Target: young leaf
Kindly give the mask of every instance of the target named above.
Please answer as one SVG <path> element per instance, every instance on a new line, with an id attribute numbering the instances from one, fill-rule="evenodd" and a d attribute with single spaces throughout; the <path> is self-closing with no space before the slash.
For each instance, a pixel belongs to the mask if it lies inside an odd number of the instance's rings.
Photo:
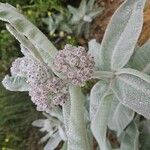
<path id="1" fill-rule="evenodd" d="M 81 88 L 76 86 L 70 85 L 69 91 L 70 93 L 71 105 L 69 121 L 69 125 L 68 140 L 68 149 L 71 150 L 71 149 L 74 150 L 78 149 L 79 150 L 90 150 L 90 149 L 87 132 L 84 116 L 84 97 L 82 93 L 81 92 Z"/>
<path id="2" fill-rule="evenodd" d="M 150 75 L 150 41 L 148 41 L 148 42 L 143 45 L 143 46 L 138 48 L 135 52 L 135 53 L 129 62 L 129 66 L 134 69 L 136 69 L 145 73 L 146 73 Z"/>
<path id="3" fill-rule="evenodd" d="M 2 83 L 5 88 L 10 91 L 28 91 L 28 85 L 26 81 L 26 78 L 25 77 L 15 76 L 11 76 L 13 77 L 6 75 L 3 80 Z"/>
<path id="4" fill-rule="evenodd" d="M 126 107 L 119 102 L 115 96 L 114 96 L 111 107 L 111 112 L 109 116 L 108 127 L 112 130 L 117 131 L 117 133 L 118 137 L 129 124 L 133 119 L 135 113 L 133 112 L 135 111 L 133 111 L 127 107 Z"/>
<path id="5" fill-rule="evenodd" d="M 100 61 L 101 69 L 106 70 L 111 70 L 109 69 L 116 70 L 122 68 L 127 63 L 131 56 L 133 52 L 135 45 L 137 41 L 142 28 L 143 20 L 143 10 L 145 2 L 145 0 L 126 0 L 118 9 L 113 16 L 106 30 L 101 46 Z"/>
<path id="6" fill-rule="evenodd" d="M 122 73 L 121 75 L 121 71 L 114 82 L 113 86 L 113 90 L 116 95 L 118 99 L 122 104 L 126 106 L 145 117 L 150 119 L 150 81 L 150 76 L 143 74 L 138 71 L 131 69 L 123 69 Z"/>
<path id="7" fill-rule="evenodd" d="M 124 135 L 121 141 L 121 145 L 120 150 L 138 150 L 139 148 L 138 149 L 139 143 L 138 145 L 139 132 L 137 127 L 135 123 L 133 121 L 126 130 Z"/>
<path id="8" fill-rule="evenodd" d="M 61 141 L 61 139 L 58 132 L 56 132 L 48 141 L 44 148 L 44 150 L 55 150 L 58 145 Z"/>
<path id="9" fill-rule="evenodd" d="M 8 4 L 0 3 L 0 19 L 8 23 L 18 32 L 23 35 L 35 46 L 42 57 L 45 61 L 44 56 L 48 55 L 51 59 L 53 58 L 57 51 L 57 50 L 54 46 L 42 32 L 30 22 L 21 14 L 17 11 L 17 9 L 12 6 Z M 50 64 L 52 62 L 45 62 Z"/>

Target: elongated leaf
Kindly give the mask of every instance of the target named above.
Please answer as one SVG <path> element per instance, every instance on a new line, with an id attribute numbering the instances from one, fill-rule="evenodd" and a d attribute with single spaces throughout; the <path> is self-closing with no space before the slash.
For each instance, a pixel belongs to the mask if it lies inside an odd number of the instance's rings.
<path id="1" fill-rule="evenodd" d="M 56 132 L 49 140 L 46 145 L 45 144 L 44 150 L 55 150 L 55 149 L 61 141 L 61 139 L 58 132 Z"/>
<path id="2" fill-rule="evenodd" d="M 68 150 L 90 150 L 90 149 L 87 132 L 84 116 L 84 96 L 82 95 L 80 87 L 75 86 L 71 85 L 69 89 L 71 102 L 71 106 L 69 122 L 68 146 Z"/>
<path id="3" fill-rule="evenodd" d="M 26 78 L 25 77 L 15 76 L 16 77 L 11 76 L 13 77 L 6 75 L 2 82 L 3 85 L 7 90 L 12 91 L 28 91 L 28 85 L 26 81 Z"/>
<path id="4" fill-rule="evenodd" d="M 109 150 L 111 149 L 109 144 L 106 138 L 107 128 L 108 118 L 109 116 L 111 103 L 112 99 L 112 95 L 107 95 L 107 91 L 103 96 L 101 101 L 100 102 L 98 109 L 94 117 L 91 122 L 91 129 L 93 134 L 99 145 L 100 149 L 105 150 Z"/>
<path id="5" fill-rule="evenodd" d="M 122 140 L 121 141 L 121 146 L 120 150 L 136 150 L 140 149 L 137 147 L 139 146 L 138 143 L 139 132 L 137 127 L 135 123 L 133 121 L 126 130 L 125 133 L 125 134 Z"/>
<path id="6" fill-rule="evenodd" d="M 148 74 L 146 77 L 146 74 L 142 76 L 142 73 L 135 71 L 135 75 L 133 70 L 133 71 L 124 73 L 125 72 L 117 76 L 116 81 L 115 81 L 113 86 L 113 90 L 117 97 L 120 102 L 124 105 L 147 118 L 150 118 L 150 82 L 146 82 L 149 81 L 149 77 Z"/>
<path id="7" fill-rule="evenodd" d="M 108 125 L 111 130 L 117 131 L 117 132 L 118 137 L 129 124 L 133 119 L 134 115 L 134 111 L 133 111 L 127 107 L 126 107 L 119 102 L 116 98 L 117 97 L 114 97 L 111 105 L 111 112 L 109 116 L 109 118 Z"/>
<path id="8" fill-rule="evenodd" d="M 116 70 L 123 67 L 128 61 L 130 58 L 133 52 L 136 43 L 142 28 L 143 20 L 143 10 L 145 2 L 145 0 L 126 0 L 118 9 L 113 16 L 106 30 L 101 46 L 100 61 L 101 69 L 109 70 L 111 69 Z"/>
<path id="9" fill-rule="evenodd" d="M 146 73 L 149 74 L 150 74 L 150 41 L 149 41 L 141 47 L 138 48 L 135 52 L 135 53 L 131 59 L 129 63 L 129 65 L 130 67 Z"/>
<path id="10" fill-rule="evenodd" d="M 95 84 L 92 89 L 90 95 L 90 119 L 93 120 L 95 115 L 98 110 L 98 108 L 104 94 L 108 89 L 108 83 L 105 81 L 100 80 L 100 81 Z"/>
<path id="11" fill-rule="evenodd" d="M 12 27 L 14 27 L 16 31 L 23 35 L 36 47 L 38 51 L 41 55 L 44 60 L 45 60 L 50 66 L 52 62 L 47 62 L 50 61 L 44 58 L 44 57 L 48 55 L 50 60 L 52 59 L 57 51 L 55 47 L 54 46 L 42 32 L 30 22 L 12 6 L 8 4 L 0 3 L 0 19 L 4 21 L 9 23 Z"/>
<path id="12" fill-rule="evenodd" d="M 9 32 L 20 42 L 22 46 L 21 47 L 23 51 L 23 47 L 27 49 L 28 50 L 28 54 L 29 56 L 29 52 L 31 56 L 31 53 L 33 57 L 42 61 L 41 55 L 39 53 L 32 43 L 23 35 L 16 31 L 11 25 L 7 24 L 6 23 L 6 27 Z"/>

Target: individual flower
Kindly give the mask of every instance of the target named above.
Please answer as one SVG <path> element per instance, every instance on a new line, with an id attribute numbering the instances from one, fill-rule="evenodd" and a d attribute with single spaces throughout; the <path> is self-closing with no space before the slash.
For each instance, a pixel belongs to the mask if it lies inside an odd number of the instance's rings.
<path id="1" fill-rule="evenodd" d="M 67 81 L 68 79 L 72 84 L 77 85 L 84 85 L 87 80 L 91 77 L 93 72 L 95 63 L 94 64 L 94 59 L 91 55 L 87 53 L 84 47 L 77 47 L 70 45 L 67 44 L 63 50 L 59 51 L 55 57 L 54 64 L 54 68 L 57 72 L 62 73 L 67 77 Z"/>
<path id="2" fill-rule="evenodd" d="M 37 106 L 37 110 L 40 111 L 44 111 L 49 112 L 51 108 L 55 106 L 56 105 L 62 105 L 68 100 L 69 96 L 68 88 L 66 83 L 61 79 L 56 77 L 51 77 L 53 78 L 49 78 L 45 83 L 40 83 L 42 84 L 36 85 L 36 84 L 31 86 L 29 92 L 30 97 L 31 95 L 31 99 Z"/>

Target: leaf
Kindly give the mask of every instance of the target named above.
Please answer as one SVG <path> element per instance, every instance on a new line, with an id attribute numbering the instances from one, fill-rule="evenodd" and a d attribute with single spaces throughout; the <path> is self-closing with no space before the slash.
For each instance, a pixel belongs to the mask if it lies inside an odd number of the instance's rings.
<path id="1" fill-rule="evenodd" d="M 90 116 L 91 120 L 93 119 L 98 109 L 100 103 L 104 94 L 108 89 L 108 83 L 105 81 L 101 80 L 95 84 L 91 90 L 90 97 Z"/>
<path id="2" fill-rule="evenodd" d="M 135 53 L 129 62 L 129 66 L 134 69 L 136 69 L 145 73 L 146 73 L 150 75 L 150 41 L 148 41 L 148 42 L 143 45 L 143 46 L 138 48 L 135 52 Z"/>
<path id="3" fill-rule="evenodd" d="M 76 86 L 70 85 L 69 91 L 70 93 L 71 105 L 69 121 L 68 144 L 68 149 L 71 150 L 72 149 L 77 150 L 75 149 L 82 150 L 89 150 L 89 144 L 87 132 L 86 126 L 84 118 L 84 97 L 82 93 L 81 92 L 81 88 Z"/>
<path id="4" fill-rule="evenodd" d="M 136 150 L 140 149 L 137 147 L 139 146 L 138 144 L 139 132 L 137 127 L 135 123 L 133 121 L 126 130 L 124 135 L 121 141 L 121 145 L 120 150 Z"/>
<path id="5" fill-rule="evenodd" d="M 147 118 L 150 118 L 150 80 L 150 76 L 143 74 L 138 71 L 131 69 L 123 69 L 122 73 L 121 75 L 121 71 L 114 82 L 113 86 L 113 90 L 116 95 L 116 96 L 121 103 L 126 106 L 138 113 L 142 115 Z"/>
<path id="6" fill-rule="evenodd" d="M 98 69 L 99 65 L 99 55 L 98 55 L 100 51 L 99 52 L 100 48 L 100 45 L 97 41 L 96 43 L 96 39 L 93 39 L 89 41 L 88 44 L 88 49 L 89 47 L 88 53 L 90 53 L 94 58 L 95 65 Z"/>
<path id="7" fill-rule="evenodd" d="M 134 50 L 135 45 L 137 41 L 142 28 L 143 20 L 143 7 L 144 9 L 145 0 L 127 0 L 123 2 L 123 3 L 118 9 L 113 16 L 106 30 L 101 46 L 101 53 L 99 54 L 100 58 L 100 64 L 101 69 L 107 71 L 111 69 L 113 70 L 117 70 L 121 68 L 127 63 L 131 56 Z"/>
<path id="8" fill-rule="evenodd" d="M 101 99 L 98 109 L 94 117 L 91 121 L 91 129 L 93 134 L 99 145 L 100 149 L 105 150 L 109 150 L 111 149 L 106 137 L 107 129 L 108 118 L 109 116 L 111 103 L 112 99 L 112 95 L 107 95 L 107 92 L 106 92 Z"/>
<path id="9" fill-rule="evenodd" d="M 139 140 L 140 144 L 140 148 L 138 149 L 143 150 L 149 150 L 150 148 L 150 141 L 149 143 L 150 135 L 150 121 L 148 120 L 141 122 L 140 125 L 139 129 L 140 133 Z"/>
<path id="10" fill-rule="evenodd" d="M 54 134 L 53 135 L 48 141 L 44 148 L 44 150 L 55 150 L 55 149 L 61 141 L 61 139 L 58 132 L 57 132 Z"/>
<path id="11" fill-rule="evenodd" d="M 49 64 L 51 67 L 52 63 L 52 59 L 53 59 L 55 54 L 56 54 L 57 50 L 54 46 L 42 32 L 30 22 L 21 14 L 17 11 L 17 9 L 12 6 L 8 4 L 0 3 L 0 19 L 8 23 L 19 33 L 23 35 L 35 46 L 45 62 Z M 47 54 L 49 56 L 49 60 L 47 60 L 44 58 Z M 51 61 L 49 61 L 50 59 Z"/>
<path id="12" fill-rule="evenodd" d="M 15 76 L 10 76 L 6 75 L 3 80 L 2 83 L 5 88 L 10 91 L 28 91 L 28 85 L 26 81 L 26 78 L 25 77 Z"/>
<path id="13" fill-rule="evenodd" d="M 118 137 L 129 124 L 133 119 L 134 118 L 134 114 L 135 114 L 132 110 L 127 107 L 126 107 L 119 102 L 115 96 L 114 96 L 111 106 L 111 112 L 109 116 L 108 123 L 108 127 L 112 130 L 117 131 L 117 132 Z"/>
<path id="14" fill-rule="evenodd" d="M 64 127 L 63 129 L 60 125 L 58 128 L 59 134 L 61 138 L 63 141 L 67 141 L 67 136 L 64 130 Z"/>
<path id="15" fill-rule="evenodd" d="M 44 125 L 45 119 L 39 119 L 32 122 L 33 127 L 34 126 L 37 127 L 43 127 Z"/>
<path id="16" fill-rule="evenodd" d="M 69 124 L 70 112 L 71 106 L 71 102 L 69 100 L 62 106 L 63 120 L 65 126 L 65 130 L 67 135 L 70 133 L 68 133 L 69 131 Z"/>
<path id="17" fill-rule="evenodd" d="M 41 56 L 38 52 L 36 48 L 34 46 L 26 37 L 15 30 L 11 25 L 7 24 L 6 23 L 6 27 L 9 32 L 20 42 L 21 46 L 21 51 L 25 49 L 24 48 L 28 50 L 28 53 L 24 53 L 26 51 L 22 51 L 24 52 L 22 53 L 26 55 L 27 54 L 29 55 L 30 54 L 31 56 L 31 53 L 33 57 L 37 59 L 42 60 Z"/>

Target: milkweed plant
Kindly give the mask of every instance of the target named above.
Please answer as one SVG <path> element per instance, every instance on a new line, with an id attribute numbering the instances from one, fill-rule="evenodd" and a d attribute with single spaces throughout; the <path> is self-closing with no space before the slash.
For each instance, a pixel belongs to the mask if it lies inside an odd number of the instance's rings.
<path id="1" fill-rule="evenodd" d="M 143 12 L 146 0 L 125 0 L 113 15 L 108 25 L 101 44 L 97 43 L 95 39 L 88 42 L 88 47 L 76 46 L 66 44 L 65 48 L 58 51 L 55 46 L 51 43 L 43 33 L 30 22 L 12 6 L 8 4 L 0 3 L 0 19 L 6 23 L 6 28 L 20 43 L 21 52 L 24 56 L 15 60 L 12 64 L 10 71 L 12 75 L 6 75 L 2 82 L 5 88 L 11 91 L 28 91 L 32 101 L 36 106 L 38 111 L 42 111 L 46 115 L 47 119 L 40 119 L 33 122 L 33 125 L 40 128 L 40 131 L 46 131 L 47 134 L 40 141 L 48 141 L 44 149 L 47 150 L 54 150 L 61 142 L 62 146 L 62 150 L 134 150 L 138 149 L 143 150 L 150 149 L 150 123 L 148 119 L 150 119 L 150 40 L 142 46 L 138 46 L 137 42 L 143 26 Z M 90 94 L 83 94 L 82 89 L 89 80 L 97 81 L 95 85 L 91 88 Z M 115 140 L 111 140 L 113 136 Z"/>

